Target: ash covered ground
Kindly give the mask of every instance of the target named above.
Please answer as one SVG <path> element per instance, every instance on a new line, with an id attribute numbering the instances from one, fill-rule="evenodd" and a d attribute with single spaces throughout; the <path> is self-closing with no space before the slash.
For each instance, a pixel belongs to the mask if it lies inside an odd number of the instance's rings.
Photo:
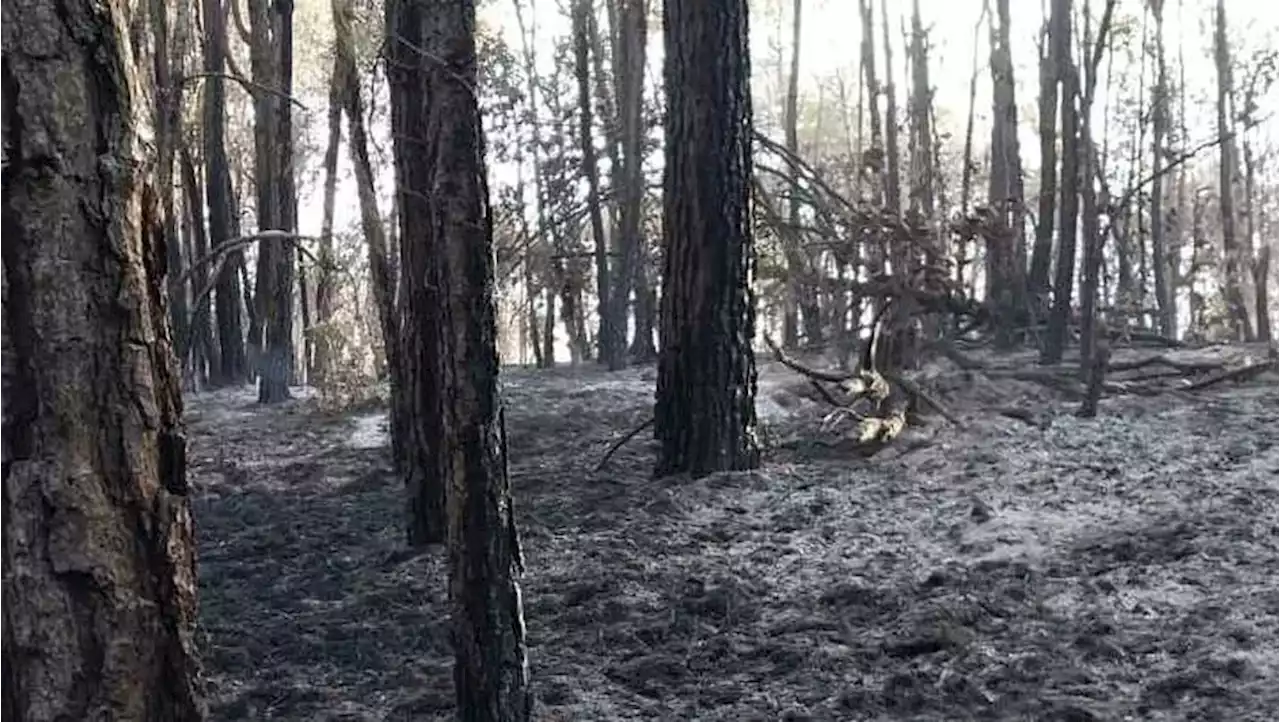
<path id="1" fill-rule="evenodd" d="M 504 370 L 514 492 L 528 570 L 523 583 L 536 720 L 1275 720 L 1277 712 L 1277 381 L 1274 373 L 1198 391 L 1105 397 L 1097 419 L 1075 419 L 1075 406 L 1045 384 L 960 370 L 943 364 L 922 375 L 925 384 L 961 421 L 959 428 L 936 416 L 869 460 L 850 453 L 820 421 L 828 409 L 804 397 L 801 377 L 763 362 L 758 404 L 767 450 L 763 469 L 698 479 L 650 479 L 654 451 L 647 431 L 621 448 L 603 472 L 592 471 L 611 443 L 646 419 L 652 407 L 653 370 Z M 446 617 L 446 571 L 440 549 L 413 556 L 403 549 L 402 489 L 390 470 L 383 412 L 373 409 L 336 414 L 311 397 L 264 410 L 248 388 L 196 395 L 186 401 L 200 564 L 202 637 L 213 717 L 218 720 L 452 720 L 452 661 Z"/>

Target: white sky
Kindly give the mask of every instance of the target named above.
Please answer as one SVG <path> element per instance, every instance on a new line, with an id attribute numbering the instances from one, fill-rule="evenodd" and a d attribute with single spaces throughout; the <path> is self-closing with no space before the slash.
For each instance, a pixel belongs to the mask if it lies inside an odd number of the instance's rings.
<path id="1" fill-rule="evenodd" d="M 959 141 L 968 104 L 968 87 L 973 57 L 974 25 L 980 14 L 984 0 L 919 0 L 930 43 L 930 77 L 941 122 Z M 821 84 L 841 72 L 855 93 L 861 29 L 855 0 L 803 0 L 801 74 L 801 97 L 814 100 Z M 1168 62 L 1176 62 L 1178 43 L 1184 43 L 1191 97 L 1213 97 L 1216 79 L 1211 50 L 1213 0 L 1166 0 L 1165 23 Z M 1013 27 L 1012 35 L 1024 166 L 1031 173 L 1039 166 L 1035 103 L 1038 87 L 1036 45 L 1042 18 L 1041 3 L 1034 0 L 1011 0 Z M 776 45 L 781 34 L 784 53 L 789 53 L 791 12 L 790 0 L 752 0 L 751 26 L 756 115 L 763 120 L 774 98 Z M 1249 0 L 1226 0 L 1227 12 L 1233 38 L 1241 40 L 1248 51 L 1273 44 L 1278 35 L 1276 11 L 1268 3 Z M 532 0 L 538 37 L 537 50 L 540 69 L 549 70 L 553 40 L 570 32 L 569 21 L 564 10 L 567 0 Z M 976 148 L 980 151 L 989 135 L 990 89 L 987 63 L 987 31 L 985 21 L 979 35 Z M 516 54 L 521 48 L 512 0 L 489 0 L 480 11 L 480 23 L 499 28 Z M 910 4 L 899 0 L 888 3 L 900 107 L 906 97 L 901 22 L 909 23 Z M 358 206 L 344 146 L 336 225 L 340 229 L 358 223 Z M 320 190 L 317 183 L 303 189 L 301 232 L 318 234 L 320 222 Z M 1193 143 L 1216 136 L 1210 108 L 1198 109 L 1193 101 L 1187 105 L 1196 112 L 1189 132 Z M 656 18 L 650 21 L 649 78 L 661 79 L 661 27 Z M 314 147 L 324 147 L 323 94 L 315 93 L 308 100 L 318 119 L 311 126 Z M 1141 9 L 1138 0 L 1120 0 L 1116 19 L 1139 17 Z M 1263 101 L 1263 114 L 1276 112 L 1278 87 Z M 506 182 L 514 174 L 491 168 L 494 183 Z M 1100 125 L 1105 87 L 1099 87 L 1095 113 Z M 883 48 L 878 47 L 877 71 L 883 83 L 885 70 Z M 876 40 L 880 44 L 880 1 L 874 0 L 877 21 Z M 1091 0 L 1094 17 L 1100 14 L 1105 0 Z M 1275 139 L 1278 122 L 1265 125 L 1267 135 Z M 383 168 L 382 187 L 390 184 L 390 168 Z M 662 0 L 648 0 L 653 14 L 660 10 Z M 373 129 L 385 145 L 387 129 Z M 1113 138 L 1125 135 L 1124 129 L 1112 127 Z M 1118 73 L 1124 75 L 1124 60 L 1118 60 Z M 329 3 L 316 3 L 321 14 Z M 829 91 L 825 102 L 836 102 Z M 1100 81 L 1106 81 L 1105 62 Z M 390 199 L 384 196 L 384 213 Z"/>

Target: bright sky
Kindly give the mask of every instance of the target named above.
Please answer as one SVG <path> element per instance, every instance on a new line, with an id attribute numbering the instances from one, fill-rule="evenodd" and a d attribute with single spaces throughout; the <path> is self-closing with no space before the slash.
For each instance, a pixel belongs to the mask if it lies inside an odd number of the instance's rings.
<path id="1" fill-rule="evenodd" d="M 941 120 L 959 142 L 968 105 L 968 87 L 973 58 L 974 27 L 985 0 L 919 0 L 931 44 L 930 75 Z M 813 99 L 821 84 L 840 72 L 854 90 L 861 30 L 854 0 L 803 0 L 801 75 L 801 95 Z M 1178 43 L 1185 43 L 1188 83 L 1194 98 L 1214 92 L 1216 77 L 1211 53 L 1213 0 L 1166 0 L 1167 60 L 1176 62 Z M 1030 171 L 1039 163 L 1034 99 L 1038 91 L 1036 43 L 1043 16 L 1039 2 L 1016 0 L 1012 5 L 1014 55 L 1024 166 Z M 784 53 L 789 53 L 792 3 L 788 0 L 753 0 L 751 24 L 754 85 L 757 112 L 776 100 L 776 48 L 780 36 Z M 1264 3 L 1247 0 L 1227 0 L 1226 5 L 1233 38 L 1241 39 L 1250 50 L 1273 44 L 1278 35 L 1276 14 Z M 553 40 L 570 32 L 565 0 L 521 0 L 537 27 L 539 67 L 549 69 Z M 480 22 L 500 29 L 515 52 L 521 48 L 512 0 L 489 0 L 480 11 Z M 900 105 L 906 94 L 902 24 L 909 23 L 910 3 L 897 1 L 888 3 Z M 979 36 L 978 147 L 985 143 L 990 106 L 989 72 L 987 68 L 987 31 L 985 21 Z M 336 222 L 338 229 L 358 222 L 358 207 L 345 149 Z M 317 234 L 320 223 L 320 190 L 317 184 L 304 190 L 301 232 Z M 650 21 L 649 78 L 661 79 L 661 28 L 656 18 Z M 1207 108 L 1193 120 L 1190 135 L 1195 143 L 1217 135 Z M 1136 0 L 1121 0 L 1116 19 L 1137 17 L 1141 9 Z M 310 125 L 314 147 L 323 147 L 323 117 Z M 1263 104 L 1263 113 L 1276 111 L 1279 88 L 1274 88 Z M 877 71 L 883 82 L 885 72 L 883 48 L 878 46 Z M 1099 87 L 1095 110 L 1100 123 L 1104 88 Z M 875 2 L 877 46 L 881 40 L 879 2 Z M 504 182 L 511 174 L 493 168 L 494 182 Z M 1094 17 L 1101 13 L 1104 0 L 1092 0 Z M 390 170 L 385 168 L 379 185 L 390 186 Z M 322 114 L 323 96 L 308 101 Z M 652 13 L 660 10 L 661 0 L 649 0 Z M 385 145 L 386 128 L 373 129 Z M 1267 125 L 1272 138 L 1279 124 L 1273 122 Z M 1099 72 L 1105 83 L 1106 67 Z M 384 196 L 384 212 L 390 198 Z"/>

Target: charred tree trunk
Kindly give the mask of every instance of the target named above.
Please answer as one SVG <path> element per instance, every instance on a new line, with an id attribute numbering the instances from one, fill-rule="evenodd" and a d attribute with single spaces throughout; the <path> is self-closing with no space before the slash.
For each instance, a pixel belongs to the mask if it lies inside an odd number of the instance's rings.
<path id="1" fill-rule="evenodd" d="M 385 229 L 377 203 L 372 166 L 369 157 L 364 105 L 356 61 L 352 29 L 355 13 L 351 0 L 333 0 L 332 4 L 336 41 L 336 83 L 348 121 L 349 146 L 356 182 L 361 215 L 361 226 L 368 250 L 372 291 L 376 305 L 389 383 L 393 398 L 399 398 L 404 379 L 395 302 L 396 280 L 392 271 Z M 393 404 L 389 423 L 394 458 L 401 458 L 404 452 L 403 430 L 412 422 L 405 415 L 406 407 Z"/>
<path id="2" fill-rule="evenodd" d="M 444 241 L 438 228 L 443 209 L 436 187 L 439 158 L 428 152 L 439 129 L 431 125 L 434 116 L 423 111 L 442 100 L 438 93 L 453 93 L 457 80 L 448 72 L 420 50 L 440 52 L 442 57 L 458 60 L 439 24 L 458 10 L 435 0 L 428 3 L 415 0 L 393 0 L 386 5 L 387 71 L 390 95 L 392 139 L 396 170 L 396 190 L 400 210 L 399 229 L 404 320 L 402 327 L 404 382 L 398 401 L 411 425 L 403 430 L 405 445 L 400 472 L 407 491 L 407 542 L 413 547 L 445 542 L 445 478 L 440 472 L 444 464 L 444 396 L 435 364 L 442 355 L 441 340 L 445 298 L 435 245 Z M 469 31 L 465 44 L 471 48 Z"/>
<path id="3" fill-rule="evenodd" d="M 1101 233 L 1094 164 L 1096 160 L 1092 130 L 1092 108 L 1097 86 L 1097 69 L 1105 44 L 1116 0 L 1108 0 L 1100 23 L 1096 45 L 1091 38 L 1089 4 L 1086 0 L 1084 15 L 1085 28 L 1083 45 L 1086 49 L 1085 68 L 1085 87 L 1080 108 L 1080 138 L 1078 147 L 1083 153 L 1080 190 L 1083 203 L 1082 218 L 1084 249 L 1084 263 L 1080 293 L 1081 337 L 1081 378 L 1090 379 L 1096 338 L 1098 289 L 1102 262 L 1104 239 Z"/>
<path id="4" fill-rule="evenodd" d="M 1224 293 L 1229 317 L 1235 337 L 1240 340 L 1252 338 L 1250 323 L 1243 296 L 1241 267 L 1242 255 L 1236 227 L 1235 186 L 1236 161 L 1234 139 L 1228 136 L 1232 131 L 1232 124 L 1228 111 L 1229 98 L 1232 88 L 1230 54 L 1227 46 L 1225 9 L 1224 0 L 1218 0 L 1216 12 L 1214 51 L 1218 83 L 1217 112 L 1218 134 L 1225 139 L 1220 145 L 1219 182 L 1219 197 L 1224 263 Z"/>
<path id="5" fill-rule="evenodd" d="M 1046 302 L 1050 286 L 1049 282 L 1057 195 L 1057 123 L 1059 72 L 1063 59 L 1059 55 L 1062 45 L 1047 28 L 1043 35 L 1040 63 L 1039 131 L 1041 160 L 1040 181 L 1036 234 L 1032 253 L 1028 289 L 1038 313 Z"/>
<path id="6" fill-rule="evenodd" d="M 756 373 L 751 343 L 754 333 L 754 306 L 750 283 L 753 254 L 750 228 L 751 126 L 747 0 L 729 0 L 715 4 L 692 0 L 664 0 L 665 91 L 667 98 L 664 204 L 665 256 L 661 313 L 662 350 L 658 368 L 655 434 L 661 445 L 655 473 L 662 475 L 685 472 L 698 477 L 715 471 L 752 468 L 758 464 L 759 452 L 755 434 Z"/>
<path id="7" fill-rule="evenodd" d="M 273 0 L 269 9 L 266 0 L 250 0 L 251 30 L 253 34 L 251 53 L 255 82 L 264 88 L 275 89 L 281 96 L 260 89 L 255 95 L 255 171 L 257 191 L 257 216 L 259 231 L 278 229 L 293 232 L 296 227 L 296 197 L 293 175 L 292 142 L 292 108 L 287 99 L 292 92 L 292 0 Z M 290 398 L 289 386 L 293 365 L 293 332 L 294 245 L 292 239 L 259 244 L 258 259 L 259 312 L 257 320 L 263 331 L 259 364 L 259 402 L 276 403 Z"/>
<path id="8" fill-rule="evenodd" d="M 195 359 L 203 360 L 205 367 L 196 362 L 196 380 L 201 383 L 210 383 L 217 375 L 221 367 L 220 348 L 215 339 L 211 306 L 211 294 L 206 293 L 201 297 L 194 297 L 189 339 Z M 185 203 L 195 259 L 207 257 L 211 250 L 205 228 L 204 211 L 204 193 L 189 149 L 183 144 L 180 148 L 180 167 L 185 195 Z M 209 288 L 210 281 L 206 265 L 193 266 L 191 277 L 192 287 L 199 294 Z"/>
<path id="9" fill-rule="evenodd" d="M 575 66 L 579 97 L 579 141 L 583 158 L 583 171 L 588 183 L 588 210 L 593 242 L 596 278 L 597 332 L 597 359 L 612 370 L 618 370 L 626 364 L 613 322 L 614 315 L 610 307 L 609 259 L 608 246 L 600 197 L 600 180 L 593 134 L 592 92 L 589 36 L 592 9 L 590 0 L 575 0 L 572 10 Z"/>
<path id="10" fill-rule="evenodd" d="M 336 55 L 332 72 L 328 113 L 328 137 L 323 164 L 324 180 L 321 230 L 319 241 L 319 262 L 317 270 L 315 319 L 317 331 L 312 334 L 315 339 L 313 374 L 315 385 L 321 386 L 325 384 L 334 361 L 334 331 L 329 326 L 333 319 L 335 289 L 334 272 L 333 226 L 336 201 L 337 169 L 341 139 L 342 93 L 342 60 Z"/>
<path id="11" fill-rule="evenodd" d="M 626 313 L 631 293 L 635 294 L 634 312 L 635 328 L 629 355 L 636 362 L 645 362 L 656 357 L 653 338 L 654 326 L 653 294 L 650 285 L 643 229 L 644 178 L 643 173 L 643 97 L 647 34 L 647 0 L 620 0 L 619 17 L 617 67 L 618 99 L 621 134 L 623 197 L 620 212 L 620 266 L 615 282 L 615 312 L 623 330 L 627 327 Z"/>
<path id="12" fill-rule="evenodd" d="M 894 78 L 892 46 L 890 40 L 887 0 L 881 0 L 882 39 L 884 47 L 885 63 L 885 84 L 884 88 L 885 100 L 885 206 L 890 214 L 897 216 L 901 214 L 901 206 L 896 89 Z M 891 250 L 891 261 L 894 265 L 893 273 L 904 271 L 903 254 L 898 243 Z"/>
<path id="13" fill-rule="evenodd" d="M 1152 91 L 1152 167 L 1151 204 L 1150 208 L 1152 229 L 1151 242 L 1155 292 L 1158 311 L 1158 326 L 1160 334 L 1169 338 L 1175 338 L 1177 333 L 1176 308 L 1170 283 L 1173 272 L 1169 259 L 1164 200 L 1163 162 L 1167 150 L 1165 146 L 1169 122 L 1169 93 L 1165 52 L 1163 0 L 1151 0 L 1150 5 L 1156 24 L 1156 81 Z"/>
<path id="14" fill-rule="evenodd" d="M 819 345 L 823 342 L 822 324 L 815 286 L 812 282 L 812 258 L 794 238 L 783 241 L 786 254 L 788 282 L 795 306 L 798 310 L 805 340 L 808 344 Z M 793 0 L 792 35 L 790 66 L 787 89 L 784 102 L 784 127 L 786 147 L 792 157 L 798 157 L 800 153 L 798 134 L 798 105 L 801 44 L 802 0 Z M 800 227 L 800 199 L 793 189 L 788 189 L 788 214 L 787 219 L 792 228 Z M 793 176 L 799 176 L 798 170 L 793 164 L 791 170 Z"/>
<path id="15" fill-rule="evenodd" d="M 387 5 L 390 54 L 400 76 L 392 92 L 401 124 L 410 108 L 419 133 L 396 143 L 397 165 L 427 177 L 431 188 L 447 190 L 418 199 L 401 192 L 405 210 L 413 203 L 416 217 L 428 223 L 413 230 L 434 269 L 442 307 L 410 318 L 409 337 L 433 337 L 428 344 L 439 353 L 416 361 L 440 391 L 439 451 L 429 472 L 447 484 L 451 618 L 455 655 L 454 677 L 459 719 L 469 722 L 520 722 L 531 718 L 531 701 L 518 577 L 523 568 L 508 479 L 505 426 L 498 386 L 492 220 L 485 178 L 483 139 L 476 93 L 475 7 L 471 2 L 392 0 Z M 405 106 L 402 95 L 414 85 L 426 90 L 423 105 Z M 413 65 L 417 47 L 425 54 Z"/>
<path id="16" fill-rule="evenodd" d="M 188 332 L 186 328 L 189 316 L 183 270 L 182 248 L 178 234 L 178 221 L 175 211 L 173 174 L 178 125 L 181 117 L 181 85 L 174 80 L 173 69 L 181 73 L 180 54 L 171 54 L 168 7 L 165 0 L 149 0 L 150 19 L 154 54 L 152 59 L 155 94 L 155 141 L 157 170 L 155 187 L 158 195 L 159 210 L 155 232 L 165 252 L 168 282 L 167 287 L 170 321 L 175 348 L 186 348 Z M 179 359 L 179 373 L 183 374 L 188 366 L 187 354 L 183 354 Z"/>
<path id="17" fill-rule="evenodd" d="M 1051 40 L 1059 44 L 1056 56 L 1063 61 L 1058 69 L 1062 87 L 1061 108 L 1063 141 L 1059 213 L 1059 242 L 1055 272 L 1054 297 L 1045 340 L 1041 352 L 1041 364 L 1056 364 L 1062 360 L 1067 340 L 1074 281 L 1078 206 L 1079 168 L 1078 112 L 1075 103 L 1079 90 L 1078 72 L 1071 58 L 1071 0 L 1053 0 L 1050 34 Z"/>
<path id="18" fill-rule="evenodd" d="M 136 36 L 132 54 L 124 3 L 3 1 L 3 223 L 4 317 L 14 379 L 6 379 L 3 402 L 3 679 L 0 708 L 5 719 L 34 721 L 118 719 L 185 722 L 205 719 L 195 644 L 196 606 L 195 552 L 186 478 L 181 397 L 165 304 L 165 253 L 147 197 L 146 158 L 152 116 L 138 68 L 150 59 L 146 37 Z"/>
<path id="19" fill-rule="evenodd" d="M 210 75 L 206 80 L 203 107 L 207 206 L 209 210 L 209 241 L 212 249 L 239 235 L 239 220 L 233 211 L 234 193 L 226 151 L 225 130 L 226 91 L 223 76 L 226 72 L 227 44 L 226 14 L 222 0 L 203 0 L 204 32 L 204 71 Z M 211 383 L 218 385 L 243 383 L 246 379 L 247 366 L 240 307 L 241 286 L 237 270 L 243 263 L 243 254 L 239 249 L 229 252 L 218 274 L 215 305 L 220 363 L 216 373 L 211 373 Z"/>
<path id="20" fill-rule="evenodd" d="M 536 214 L 538 229 L 547 229 L 549 224 L 542 158 L 542 137 L 539 113 L 538 73 L 536 59 L 536 25 L 527 28 L 521 0 L 513 0 L 521 36 L 524 62 L 533 165 Z M 547 307 L 541 338 L 541 352 L 536 354 L 539 366 L 549 368 L 555 366 L 555 298 L 562 274 L 558 273 L 555 262 L 549 261 L 543 269 L 543 283 Z M 530 248 L 525 255 L 532 253 L 534 249 Z M 531 315 L 536 315 L 531 306 Z M 532 22 L 536 23 L 536 18 L 530 18 Z M 550 251 L 545 255 L 549 256 L 554 254 Z M 542 245 L 549 245 L 544 241 Z"/>
<path id="21" fill-rule="evenodd" d="M 1025 306 L 1025 254 L 1022 170 L 1017 132 L 1018 126 L 1014 71 L 1010 41 L 1010 23 L 1009 0 L 996 0 L 996 14 L 990 18 L 991 71 L 993 92 L 992 157 L 989 190 L 989 202 L 996 222 L 987 239 L 987 298 L 996 310 L 996 345 L 1008 349 L 1016 342 L 1013 330 L 1017 317 Z"/>

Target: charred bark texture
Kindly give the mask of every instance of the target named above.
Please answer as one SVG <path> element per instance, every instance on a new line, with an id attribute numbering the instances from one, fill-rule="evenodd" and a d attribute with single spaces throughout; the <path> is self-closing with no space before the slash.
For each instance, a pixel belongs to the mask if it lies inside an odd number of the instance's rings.
<path id="1" fill-rule="evenodd" d="M 439 452 L 428 472 L 447 485 L 451 602 L 458 718 L 470 722 L 518 722 L 530 719 L 531 707 L 519 583 L 522 564 L 508 477 L 505 430 L 499 393 L 492 220 L 485 177 L 483 139 L 476 92 L 475 9 L 473 3 L 439 0 L 392 0 L 388 5 L 390 52 L 396 76 L 397 125 L 405 125 L 403 96 L 422 89 L 425 104 L 411 106 L 417 134 L 397 137 L 396 157 L 402 173 L 411 167 L 437 191 L 421 198 L 402 191 L 403 208 L 425 223 L 421 228 L 410 227 L 434 271 L 440 308 L 409 319 L 408 337 L 429 339 L 436 354 L 416 358 L 420 376 L 430 376 L 439 392 Z"/>
<path id="2" fill-rule="evenodd" d="M 207 203 L 209 210 L 209 234 L 211 247 L 216 250 L 220 244 L 239 236 L 239 222 L 233 210 L 233 187 L 226 151 L 225 128 L 226 91 L 223 76 L 226 70 L 227 49 L 226 16 L 222 0 L 203 0 L 204 38 L 204 71 L 210 75 L 206 80 L 203 112 Z M 215 311 L 219 345 L 219 366 L 216 374 L 211 373 L 211 382 L 216 385 L 241 383 L 246 379 L 247 367 L 240 307 L 241 286 L 237 270 L 244 264 L 242 251 L 234 250 L 229 256 L 217 276 Z"/>
<path id="3" fill-rule="evenodd" d="M 662 340 L 658 369 L 655 435 L 660 442 L 657 475 L 687 472 L 697 477 L 717 471 L 752 468 L 758 464 L 759 452 L 755 434 L 756 369 L 751 344 L 754 333 L 754 301 L 750 288 L 752 254 L 750 194 L 752 117 L 749 84 L 748 10 L 746 1 L 664 0 L 665 89 L 667 100 L 664 199 L 664 232 L 666 243 L 660 328 Z"/>
<path id="4" fill-rule="evenodd" d="M 437 13 L 444 4 L 433 0 L 394 0 L 386 4 L 387 61 L 397 193 L 400 210 L 399 229 L 404 320 L 400 328 L 404 365 L 403 400 L 396 400 L 412 423 L 403 431 L 405 443 L 401 472 L 407 491 L 408 518 L 407 539 L 411 547 L 445 542 L 445 477 L 440 474 L 442 463 L 443 413 L 441 381 L 432 363 L 442 354 L 439 329 L 446 322 L 436 246 L 444 241 L 437 229 L 437 218 L 454 199 L 441 195 L 435 187 L 439 148 L 431 143 L 441 130 L 432 125 L 433 118 L 425 111 L 434 95 L 453 80 L 454 67 L 444 67 L 419 51 L 444 51 L 446 56 L 455 57 L 448 43 L 452 32 Z"/>
<path id="5" fill-rule="evenodd" d="M 165 291 L 165 251 L 144 199 L 154 193 L 144 169 L 153 111 L 138 69 L 151 59 L 145 35 L 127 38 L 129 23 L 123 3 L 3 1 L 4 196 L 2 209 L 5 325 L 11 345 L 14 379 L 5 383 L 3 426 L 3 718 L 29 721 L 126 719 L 147 722 L 181 722 L 204 719 L 195 646 L 196 596 L 193 531 L 187 494 L 179 380 L 169 338 Z"/>

